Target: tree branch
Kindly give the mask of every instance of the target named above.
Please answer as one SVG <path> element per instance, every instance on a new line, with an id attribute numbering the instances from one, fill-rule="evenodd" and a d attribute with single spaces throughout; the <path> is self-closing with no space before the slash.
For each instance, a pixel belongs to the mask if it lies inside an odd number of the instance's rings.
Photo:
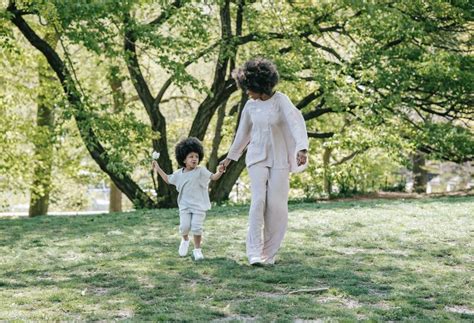
<path id="1" fill-rule="evenodd" d="M 368 150 L 370 148 L 364 148 L 353 152 L 349 155 L 342 158 L 338 161 L 335 162 L 330 165 L 333 166 L 337 166 L 352 159 L 356 156 Z"/>
<path id="2" fill-rule="evenodd" d="M 334 136 L 334 133 L 332 132 L 323 133 L 313 132 L 308 132 L 308 137 L 313 138 L 323 139 L 326 138 L 330 138 Z"/>
<path id="3" fill-rule="evenodd" d="M 305 120 L 309 120 L 320 117 L 321 116 L 328 113 L 332 113 L 337 112 L 331 108 L 321 108 L 324 106 L 325 102 L 324 98 L 316 105 L 315 109 L 311 111 L 304 114 L 303 113 L 303 117 Z"/>
<path id="4" fill-rule="evenodd" d="M 168 20 L 171 15 L 172 11 L 173 10 L 181 8 L 184 4 L 184 1 L 180 0 L 175 0 L 174 2 L 170 4 L 170 8 L 167 10 L 163 10 L 163 12 L 155 19 L 148 24 L 151 25 L 157 26 L 161 25 Z"/>
<path id="5" fill-rule="evenodd" d="M 300 110 L 302 109 L 315 100 L 323 95 L 324 92 L 321 89 L 317 92 L 312 92 L 298 102 L 295 106 Z"/>
<path id="6" fill-rule="evenodd" d="M 320 44 L 315 41 L 311 40 L 308 35 L 306 38 L 306 39 L 313 47 L 318 48 L 332 55 L 338 59 L 338 61 L 343 62 L 344 62 L 344 60 L 341 56 L 341 55 L 336 52 L 335 50 L 331 48 Z"/>
<path id="7" fill-rule="evenodd" d="M 125 27 L 124 48 L 125 52 L 127 55 L 126 60 L 126 64 L 133 84 L 141 100 L 144 105 L 149 117 L 155 125 L 158 121 L 153 110 L 154 100 L 150 90 L 146 81 L 141 71 L 140 65 L 138 61 L 135 42 L 136 42 L 136 37 L 133 31 L 129 29 L 130 20 L 131 18 L 129 13 L 126 12 L 124 22 Z"/>

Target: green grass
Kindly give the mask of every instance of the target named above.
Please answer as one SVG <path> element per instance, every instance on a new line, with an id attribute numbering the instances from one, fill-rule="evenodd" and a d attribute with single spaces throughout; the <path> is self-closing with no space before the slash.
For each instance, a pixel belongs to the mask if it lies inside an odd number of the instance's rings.
<path id="1" fill-rule="evenodd" d="M 349 321 L 358 320 L 474 321 L 473 251 L 474 223 L 474 196 L 404 201 L 365 201 L 290 205 L 289 229 L 276 266 L 257 268 L 248 266 L 245 257 L 245 243 L 247 206 L 216 207 L 208 213 L 203 249 L 206 260 L 200 263 L 176 256 L 179 242 L 177 210 L 161 210 L 93 216 L 21 218 L 0 218 L 0 320 L 200 320 L 235 320 L 286 321 L 316 319 Z M 304 290 L 323 288 L 315 293 Z"/>

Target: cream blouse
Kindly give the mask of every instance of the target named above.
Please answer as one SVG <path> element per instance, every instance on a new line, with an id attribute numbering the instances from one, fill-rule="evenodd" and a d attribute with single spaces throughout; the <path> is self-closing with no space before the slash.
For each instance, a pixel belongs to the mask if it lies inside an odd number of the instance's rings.
<path id="1" fill-rule="evenodd" d="M 265 101 L 249 99 L 243 109 L 239 126 L 233 142 L 226 157 L 236 162 L 240 157 L 247 146 L 246 163 L 247 167 L 257 164 L 279 169 L 289 169 L 290 172 L 298 172 L 306 167 L 298 167 L 296 161 L 297 152 L 304 149 L 308 149 L 308 138 L 304 119 L 300 111 L 295 107 L 287 96 L 281 92 L 277 92 L 269 99 Z"/>

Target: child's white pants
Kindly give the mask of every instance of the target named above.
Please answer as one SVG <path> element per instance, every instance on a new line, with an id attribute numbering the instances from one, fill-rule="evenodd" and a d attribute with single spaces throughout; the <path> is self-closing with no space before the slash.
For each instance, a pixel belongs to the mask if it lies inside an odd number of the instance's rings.
<path id="1" fill-rule="evenodd" d="M 289 169 L 275 169 L 268 167 L 256 165 L 252 165 L 248 169 L 251 185 L 251 202 L 249 216 L 249 225 L 246 245 L 248 258 L 259 257 L 263 259 L 273 259 L 281 244 L 286 233 L 288 220 Z"/>
<path id="2" fill-rule="evenodd" d="M 179 230 L 181 235 L 188 235 L 191 231 L 192 235 L 202 235 L 204 221 L 206 216 L 206 212 L 187 209 L 180 211 L 180 223 Z"/>

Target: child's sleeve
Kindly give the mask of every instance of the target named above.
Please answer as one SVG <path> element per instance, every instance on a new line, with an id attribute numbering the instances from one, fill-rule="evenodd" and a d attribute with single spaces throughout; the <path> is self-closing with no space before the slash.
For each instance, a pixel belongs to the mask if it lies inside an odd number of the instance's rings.
<path id="1" fill-rule="evenodd" d="M 178 175 L 177 172 L 172 173 L 174 174 L 168 175 L 168 183 L 176 186 L 177 182 Z"/>
<path id="2" fill-rule="evenodd" d="M 206 167 L 200 167 L 200 182 L 205 185 L 209 184 L 210 178 L 213 174 L 213 173 L 209 171 Z"/>

